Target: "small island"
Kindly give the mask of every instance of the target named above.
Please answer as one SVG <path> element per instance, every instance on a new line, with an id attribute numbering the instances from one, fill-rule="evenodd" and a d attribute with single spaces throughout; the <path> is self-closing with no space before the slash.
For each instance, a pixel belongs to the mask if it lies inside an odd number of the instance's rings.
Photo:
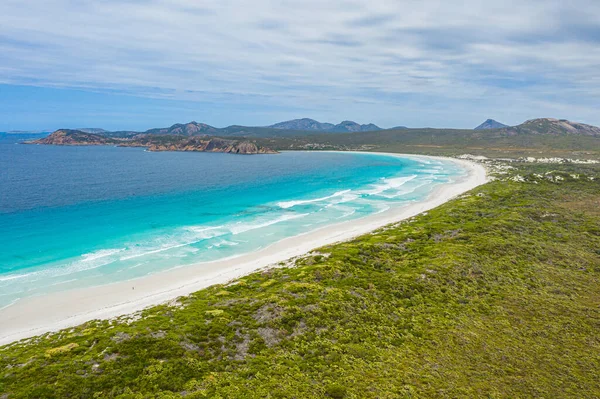
<path id="1" fill-rule="evenodd" d="M 78 130 L 60 129 L 41 139 L 23 142 L 27 144 L 58 145 L 71 146 L 110 145 L 124 147 L 144 147 L 151 151 L 176 151 L 199 152 L 214 152 L 249 155 L 258 154 L 277 154 L 278 152 L 266 147 L 256 144 L 256 142 L 245 139 L 225 139 L 208 135 L 192 136 L 173 134 L 164 135 L 143 133 L 132 136 L 111 136 L 104 134 L 89 133 Z"/>

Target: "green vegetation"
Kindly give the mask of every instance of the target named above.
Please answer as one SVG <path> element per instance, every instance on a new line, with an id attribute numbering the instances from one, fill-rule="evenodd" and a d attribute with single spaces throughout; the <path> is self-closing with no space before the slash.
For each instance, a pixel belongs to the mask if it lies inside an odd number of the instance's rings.
<path id="1" fill-rule="evenodd" d="M 143 312 L 138 320 L 130 317 L 114 321 L 93 321 L 79 327 L 0 348 L 0 398 L 368 398 L 420 398 L 440 397 L 509 398 L 526 397 L 567 398 L 600 397 L 600 198 L 600 168 L 596 165 L 533 165 L 514 163 L 506 175 L 422 215 L 349 242 L 326 247 L 294 262 L 296 267 L 284 267 L 250 275 L 232 284 L 216 286 Z"/>
<path id="2" fill-rule="evenodd" d="M 600 137 L 596 136 L 569 134 L 535 134 L 528 131 L 517 129 L 509 134 L 504 129 L 483 130 L 428 129 L 401 129 L 370 132 L 335 134 L 316 134 L 292 137 L 263 138 L 256 141 L 263 145 L 278 150 L 352 150 L 393 152 L 438 155 L 458 155 L 466 153 L 473 153 L 490 157 L 562 157 L 580 159 L 600 157 Z"/>

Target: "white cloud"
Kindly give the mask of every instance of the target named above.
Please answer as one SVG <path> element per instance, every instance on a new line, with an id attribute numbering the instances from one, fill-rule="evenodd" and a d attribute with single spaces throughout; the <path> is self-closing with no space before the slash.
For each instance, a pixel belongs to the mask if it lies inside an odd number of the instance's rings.
<path id="1" fill-rule="evenodd" d="M 490 116 L 511 124 L 547 112 L 592 123 L 600 123 L 595 109 L 600 99 L 597 73 L 600 60 L 600 5 L 595 0 L 557 1 L 464 1 L 459 5 L 442 1 L 319 1 L 223 0 L 219 1 L 167 0 L 94 0 L 3 0 L 0 5 L 0 82 L 94 89 L 116 89 L 139 96 L 162 97 L 227 104 L 255 103 L 256 107 L 283 104 L 292 109 L 314 110 L 312 116 L 330 119 L 354 118 L 389 125 L 395 124 L 468 126 Z M 565 93 L 548 100 L 549 93 Z"/>

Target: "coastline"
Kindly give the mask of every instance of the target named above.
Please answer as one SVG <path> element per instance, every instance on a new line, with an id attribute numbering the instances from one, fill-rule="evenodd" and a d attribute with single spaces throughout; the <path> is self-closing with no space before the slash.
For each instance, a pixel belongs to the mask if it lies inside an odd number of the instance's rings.
<path id="1" fill-rule="evenodd" d="M 431 158 L 448 160 L 462 165 L 469 173 L 455 182 L 436 187 L 424 201 L 393 209 L 360 219 L 333 224 L 311 232 L 281 240 L 263 249 L 232 258 L 178 268 L 127 281 L 22 299 L 13 305 L 0 309 L 0 346 L 29 337 L 74 326 L 93 319 L 104 319 L 133 313 L 153 305 L 160 304 L 216 284 L 222 284 L 259 270 L 307 253 L 317 248 L 363 235 L 386 225 L 397 222 L 438 206 L 451 199 L 486 182 L 487 178 L 485 170 L 481 165 L 461 159 L 404 154 L 380 153 L 372 152 L 376 154 L 409 158 Z"/>

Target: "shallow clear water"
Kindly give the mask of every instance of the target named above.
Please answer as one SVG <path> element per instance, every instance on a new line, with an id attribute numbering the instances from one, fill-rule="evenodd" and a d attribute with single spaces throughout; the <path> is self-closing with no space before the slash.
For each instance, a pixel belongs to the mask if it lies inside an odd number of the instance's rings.
<path id="1" fill-rule="evenodd" d="M 358 218 L 424 199 L 436 185 L 446 183 L 466 173 L 460 166 L 446 161 L 395 157 L 375 154 L 287 152 L 277 155 L 238 156 L 225 154 L 160 152 L 154 153 L 134 148 L 33 146 L 16 144 L 16 136 L 0 136 L 0 308 L 24 297 L 134 278 L 172 268 L 234 256 L 257 250 L 285 238 L 314 230 L 330 224 Z"/>

